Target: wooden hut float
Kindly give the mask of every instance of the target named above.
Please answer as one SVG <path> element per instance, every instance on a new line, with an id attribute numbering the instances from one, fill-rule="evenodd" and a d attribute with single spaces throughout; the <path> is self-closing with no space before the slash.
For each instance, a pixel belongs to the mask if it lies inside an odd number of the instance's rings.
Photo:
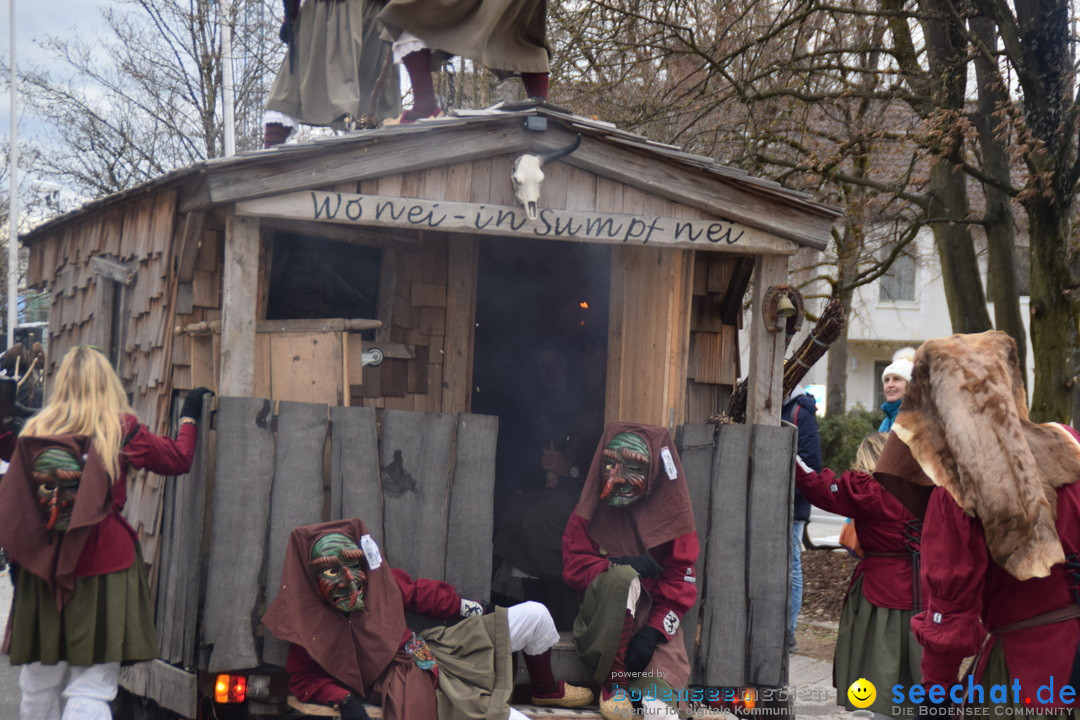
<path id="1" fill-rule="evenodd" d="M 69 346 L 91 342 L 110 354 L 142 418 L 159 431 L 168 430 L 173 399 L 192 387 L 206 384 L 223 397 L 256 398 L 367 410 L 381 434 L 388 413 L 495 414 L 506 425 L 507 394 L 531 381 L 521 373 L 541 347 L 595 349 L 601 416 L 680 428 L 703 536 L 711 526 L 733 537 L 711 542 L 702 563 L 723 573 L 785 556 L 791 479 L 790 441 L 778 460 L 746 461 L 779 425 L 784 338 L 759 308 L 767 288 L 788 282 L 788 257 L 801 247 L 824 248 L 837 212 L 809 197 L 604 123 L 537 104 L 506 111 L 487 111 L 322 139 L 196 164 L 92 203 L 36 228 L 22 239 L 30 251 L 30 285 L 51 293 L 49 374 Z M 750 657 L 735 670 L 716 670 L 699 658 L 699 676 L 710 683 L 778 683 L 784 679 L 782 643 L 749 626 L 739 629 Z M 580 137 L 579 148 L 543 168 L 539 218 L 530 221 L 515 196 L 510 173 L 517 156 L 565 149 Z M 156 557 L 164 495 L 158 478 L 138 478 L 127 510 L 145 537 L 147 557 Z M 724 407 L 737 377 L 750 376 L 746 426 L 718 439 L 698 422 Z M 778 616 L 786 606 L 786 563 L 775 561 L 776 579 L 764 585 L 775 607 L 766 614 L 747 592 L 739 594 L 743 617 Z M 750 367 L 739 369 L 738 338 L 747 292 L 753 300 L 749 323 Z M 339 495 L 301 516 L 313 522 L 344 512 Z M 212 556 L 213 503 L 205 531 L 190 542 Z M 475 507 L 490 507 L 494 469 L 489 467 Z M 770 501 L 747 490 L 755 478 L 771 474 Z M 188 644 L 179 666 L 206 669 L 207 661 Z M 393 459 L 375 457 L 374 483 Z M 715 514 L 733 512 L 743 520 L 719 525 Z M 574 373 L 586 374 L 584 354 L 574 354 Z M 166 505 L 165 536 L 179 511 Z M 701 608 L 703 645 L 708 642 L 708 612 Z M 449 455 L 463 461 L 461 446 Z"/>

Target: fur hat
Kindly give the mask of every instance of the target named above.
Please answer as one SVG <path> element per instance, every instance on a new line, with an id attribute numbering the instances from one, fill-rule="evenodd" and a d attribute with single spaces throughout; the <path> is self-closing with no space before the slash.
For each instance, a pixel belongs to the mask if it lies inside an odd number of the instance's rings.
<path id="1" fill-rule="evenodd" d="M 894 375 L 902 378 L 906 381 L 910 382 L 912 377 L 913 363 L 916 352 L 914 348 L 906 347 L 895 352 L 892 359 L 892 363 L 885 368 L 882 374 L 882 383 L 888 375 Z"/>
<path id="2" fill-rule="evenodd" d="M 945 489 L 966 513 L 981 520 L 988 549 L 995 562 L 1019 580 L 1047 576 L 1052 566 L 1065 560 L 1056 525 L 1057 488 L 1080 479 L 1080 443 L 1063 427 L 1054 423 L 1038 424 L 1029 421 L 1015 341 L 1004 332 L 990 331 L 926 341 L 918 350 L 911 380 L 892 432 L 907 445 L 917 465 L 903 472 L 897 467 L 893 472 L 916 484 L 925 484 L 926 478 L 915 477 L 910 470 L 917 466 L 933 484 Z M 874 473 L 887 472 L 885 452 Z"/>

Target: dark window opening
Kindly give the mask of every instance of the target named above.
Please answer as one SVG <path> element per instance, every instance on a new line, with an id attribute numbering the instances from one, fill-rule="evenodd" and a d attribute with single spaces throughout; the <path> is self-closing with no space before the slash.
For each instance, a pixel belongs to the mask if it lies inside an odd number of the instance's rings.
<path id="1" fill-rule="evenodd" d="M 346 318 L 376 318 L 381 255 L 380 248 L 306 237 L 289 233 L 276 233 L 273 237 L 273 247 L 266 320 Z"/>

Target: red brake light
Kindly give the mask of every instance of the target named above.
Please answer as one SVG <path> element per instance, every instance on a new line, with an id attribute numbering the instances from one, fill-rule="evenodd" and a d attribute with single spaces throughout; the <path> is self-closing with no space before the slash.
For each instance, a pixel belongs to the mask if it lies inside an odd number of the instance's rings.
<path id="1" fill-rule="evenodd" d="M 217 703 L 225 704 L 236 703 L 242 703 L 246 700 L 247 686 L 247 678 L 243 675 L 235 675 L 221 674 L 216 677 L 214 698 Z"/>

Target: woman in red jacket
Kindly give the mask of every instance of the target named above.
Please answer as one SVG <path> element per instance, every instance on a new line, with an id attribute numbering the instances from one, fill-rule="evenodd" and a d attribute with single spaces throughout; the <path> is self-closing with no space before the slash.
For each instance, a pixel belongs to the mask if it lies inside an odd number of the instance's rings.
<path id="1" fill-rule="evenodd" d="M 852 575 L 841 616 L 834 659 L 834 685 L 837 690 L 837 702 L 852 710 L 859 709 L 848 700 L 848 688 L 861 677 L 870 680 L 878 690 L 876 700 L 869 709 L 891 716 L 895 702 L 887 689 L 899 684 L 908 687 L 919 682 L 920 647 L 913 637 L 909 621 L 919 605 L 918 558 L 922 523 L 870 475 L 882 450 L 887 433 L 873 433 L 859 445 L 852 469 L 838 477 L 828 468 L 816 474 L 799 459 L 796 470 L 796 486 L 814 506 L 854 519 L 863 556 Z"/>
<path id="2" fill-rule="evenodd" d="M 135 531 L 122 516 L 128 468 L 146 469 L 166 476 L 187 473 L 192 461 L 205 388 L 189 391 L 183 406 L 180 431 L 176 440 L 155 435 L 135 418 L 118 377 L 102 353 L 88 346 L 76 346 L 63 357 L 49 402 L 22 430 L 8 470 L 0 484 L 0 542 L 20 567 L 13 606 L 10 645 L 11 664 L 20 665 L 21 717 L 25 720 L 58 720 L 64 718 L 110 719 L 109 702 L 116 696 L 120 664 L 156 658 L 158 651 L 153 615 Z"/>

